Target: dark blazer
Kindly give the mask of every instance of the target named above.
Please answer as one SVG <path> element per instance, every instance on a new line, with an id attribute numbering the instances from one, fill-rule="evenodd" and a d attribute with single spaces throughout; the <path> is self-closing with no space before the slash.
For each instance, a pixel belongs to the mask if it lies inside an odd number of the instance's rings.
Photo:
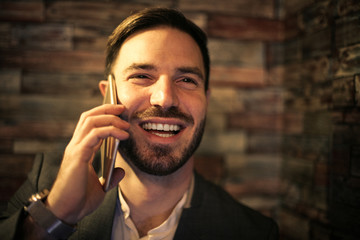
<path id="1" fill-rule="evenodd" d="M 206 240 L 235 239 L 248 240 L 265 239 L 278 239 L 278 229 L 276 223 L 271 219 L 266 217 L 234 200 L 230 195 L 217 186 L 205 180 L 200 176 L 195 173 L 195 182 L 194 191 L 191 202 L 191 207 L 184 209 L 174 238 L 176 240 L 197 240 L 202 239 Z M 21 187 L 15 194 L 9 202 L 7 211 L 0 216 L 0 239 L 17 239 L 17 229 L 25 215 L 23 207 L 27 200 L 33 193 L 38 192 L 45 188 L 50 189 L 56 177 L 62 157 L 62 155 L 57 153 L 50 153 L 37 156 L 32 170 L 29 174 L 27 179 Z M 77 231 L 69 239 L 84 239 L 89 240 L 94 239 L 111 239 L 112 227 L 117 198 L 117 190 L 115 188 L 107 193 L 103 202 L 98 209 L 78 223 Z"/>

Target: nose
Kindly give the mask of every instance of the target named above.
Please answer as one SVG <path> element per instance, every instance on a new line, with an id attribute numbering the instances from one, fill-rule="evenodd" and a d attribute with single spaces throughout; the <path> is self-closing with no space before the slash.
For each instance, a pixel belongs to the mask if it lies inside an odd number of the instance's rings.
<path id="1" fill-rule="evenodd" d="M 152 89 L 150 100 L 151 105 L 157 105 L 163 108 L 164 109 L 168 109 L 174 106 L 178 106 L 178 99 L 176 91 L 175 86 L 173 86 L 173 83 L 170 78 L 166 77 L 162 77 L 159 79 L 153 84 Z"/>

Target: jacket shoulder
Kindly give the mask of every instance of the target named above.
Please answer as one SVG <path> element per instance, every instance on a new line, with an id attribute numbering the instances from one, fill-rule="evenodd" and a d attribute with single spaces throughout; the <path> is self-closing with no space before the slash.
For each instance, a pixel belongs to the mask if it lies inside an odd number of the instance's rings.
<path id="1" fill-rule="evenodd" d="M 225 191 L 220 187 L 204 179 L 200 176 L 196 174 L 195 179 L 195 186 L 190 208 L 184 209 L 183 216 L 180 223 L 181 229 L 188 235 L 190 231 L 198 237 L 193 239 L 278 239 L 278 227 L 274 220 L 242 204 Z"/>

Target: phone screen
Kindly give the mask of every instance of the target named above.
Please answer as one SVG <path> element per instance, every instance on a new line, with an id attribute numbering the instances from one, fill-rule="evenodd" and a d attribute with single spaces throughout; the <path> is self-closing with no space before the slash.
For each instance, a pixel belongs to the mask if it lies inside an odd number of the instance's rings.
<path id="1" fill-rule="evenodd" d="M 104 138 L 101 148 L 101 158 L 102 176 L 105 180 L 105 183 L 103 187 L 104 191 L 108 191 L 110 186 L 110 181 L 114 167 L 117 151 L 119 144 L 119 140 L 113 137 L 109 137 L 105 139 Z M 105 95 L 104 99 L 103 104 L 117 104 L 117 96 L 115 79 L 114 79 L 113 75 L 109 75 L 108 80 L 108 84 Z"/>

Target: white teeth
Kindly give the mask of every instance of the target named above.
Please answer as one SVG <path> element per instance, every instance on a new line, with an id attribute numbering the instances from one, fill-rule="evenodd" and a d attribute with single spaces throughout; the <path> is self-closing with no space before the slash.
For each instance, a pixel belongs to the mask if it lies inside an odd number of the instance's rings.
<path id="1" fill-rule="evenodd" d="M 157 130 L 161 131 L 164 130 L 164 125 L 159 123 L 157 125 Z"/>
<path id="2" fill-rule="evenodd" d="M 171 137 L 175 135 L 176 134 L 166 134 L 156 133 L 152 133 L 154 134 L 161 137 Z"/>
<path id="3" fill-rule="evenodd" d="M 144 128 L 145 130 L 149 130 L 166 131 L 178 131 L 180 130 L 180 126 L 178 125 L 169 124 L 153 123 L 144 123 L 143 125 L 142 123 L 142 128 Z"/>

